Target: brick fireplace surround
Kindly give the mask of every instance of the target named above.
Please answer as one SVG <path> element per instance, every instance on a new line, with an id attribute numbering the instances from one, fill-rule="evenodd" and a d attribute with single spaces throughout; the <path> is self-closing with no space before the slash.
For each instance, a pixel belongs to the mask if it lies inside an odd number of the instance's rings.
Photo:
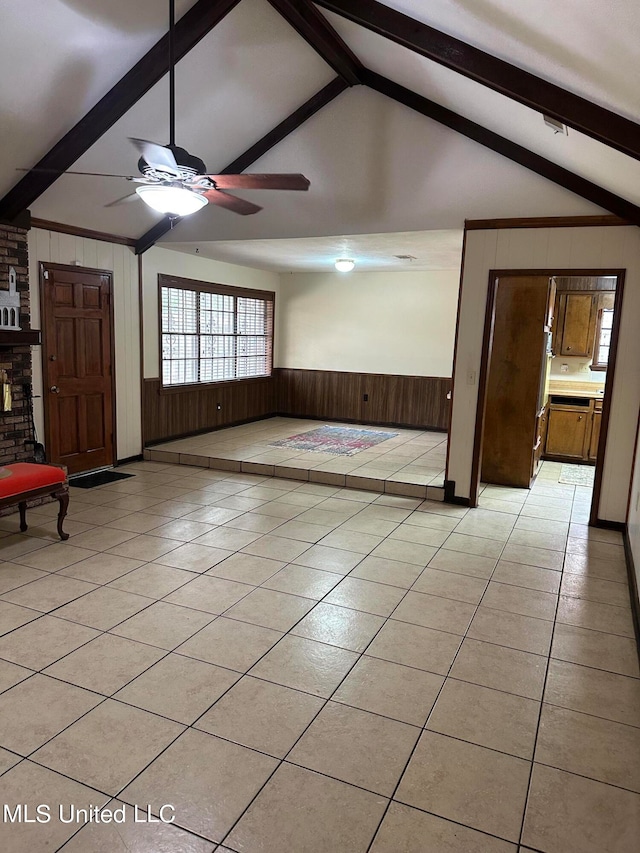
<path id="1" fill-rule="evenodd" d="M 25 440 L 30 439 L 30 433 L 27 398 L 24 392 L 24 383 L 32 383 L 32 360 L 31 347 L 27 345 L 13 346 L 0 342 L 0 369 L 7 372 L 13 400 L 11 412 L 0 411 L 0 465 L 21 461 L 33 461 L 33 451 L 31 446 L 25 446 Z M 0 224 L 0 290 L 9 290 L 9 268 L 14 266 L 17 276 L 17 289 L 20 295 L 20 317 L 19 324 L 22 330 L 30 329 L 30 310 L 27 231 L 12 226 Z M 5 332 L 4 336 L 15 335 L 17 339 L 21 332 Z"/>

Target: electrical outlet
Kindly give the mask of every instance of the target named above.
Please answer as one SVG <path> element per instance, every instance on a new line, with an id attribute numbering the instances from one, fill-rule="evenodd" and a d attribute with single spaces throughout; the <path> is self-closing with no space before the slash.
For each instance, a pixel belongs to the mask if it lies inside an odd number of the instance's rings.
<path id="1" fill-rule="evenodd" d="M 364 402 L 368 402 L 369 398 L 369 396 L 368 394 L 364 394 L 363 396 L 363 400 Z"/>
<path id="2" fill-rule="evenodd" d="M 564 363 L 560 365 L 560 372 L 565 373 L 567 373 L 569 370 L 569 365 L 565 363 Z"/>
<path id="3" fill-rule="evenodd" d="M 467 385 L 468 385 L 472 386 L 476 384 L 476 371 L 470 368 L 467 372 Z"/>

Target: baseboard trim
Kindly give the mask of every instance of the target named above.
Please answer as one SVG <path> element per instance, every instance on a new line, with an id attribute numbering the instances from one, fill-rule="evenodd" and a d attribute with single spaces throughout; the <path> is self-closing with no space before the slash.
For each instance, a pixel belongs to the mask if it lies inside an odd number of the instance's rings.
<path id="1" fill-rule="evenodd" d="M 625 533 L 627 525 L 623 522 L 612 521 L 606 520 L 597 519 L 595 523 L 591 525 L 597 528 L 607 529 L 620 532 Z"/>
<path id="2" fill-rule="evenodd" d="M 143 454 L 141 453 L 129 457 L 117 460 L 115 464 L 117 466 L 124 465 L 140 461 L 143 461 Z"/>
<path id="3" fill-rule="evenodd" d="M 632 613 L 636 639 L 638 654 L 640 659 L 640 597 L 634 560 L 627 525 L 624 525 L 623 539 L 627 570 Z"/>
<path id="4" fill-rule="evenodd" d="M 444 480 L 444 502 L 451 504 L 468 507 L 470 506 L 470 499 L 468 498 L 456 496 L 455 491 L 456 482 L 452 480 Z"/>
<path id="5" fill-rule="evenodd" d="M 277 412 L 270 416 L 310 420 L 319 422 L 359 424 L 365 426 L 376 426 L 393 427 L 405 429 L 420 430 L 435 432 L 446 434 L 449 431 L 445 428 L 435 426 L 410 424 L 397 422 L 381 422 L 361 419 L 325 417 L 317 415 L 298 414 L 287 412 Z"/>
<path id="6" fill-rule="evenodd" d="M 169 436 L 144 442 L 144 449 L 154 447 L 170 441 L 176 441 L 181 439 L 200 435 L 254 422 L 270 419 L 277 416 L 275 412 L 250 418 L 226 423 L 211 427 L 207 427 L 194 431 Z"/>

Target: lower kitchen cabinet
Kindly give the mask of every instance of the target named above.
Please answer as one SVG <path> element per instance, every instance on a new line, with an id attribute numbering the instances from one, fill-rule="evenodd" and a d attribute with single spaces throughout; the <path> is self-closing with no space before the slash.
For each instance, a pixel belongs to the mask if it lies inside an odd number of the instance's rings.
<path id="1" fill-rule="evenodd" d="M 597 459 L 598 447 L 602 416 L 602 400 L 596 401 L 596 407 L 600 407 L 595 409 L 592 415 L 592 423 L 588 454 L 588 461 L 595 463 Z"/>
<path id="2" fill-rule="evenodd" d="M 544 454 L 545 458 L 581 462 L 596 462 L 603 400 L 594 400 L 586 398 L 575 399 L 552 396 L 549 408 L 547 434 Z"/>

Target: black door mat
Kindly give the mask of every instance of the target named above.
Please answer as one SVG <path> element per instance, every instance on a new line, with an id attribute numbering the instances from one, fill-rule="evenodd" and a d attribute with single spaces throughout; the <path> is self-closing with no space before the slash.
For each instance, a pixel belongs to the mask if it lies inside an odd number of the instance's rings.
<path id="1" fill-rule="evenodd" d="M 132 474 L 128 474 L 107 470 L 85 475 L 73 476 L 69 481 L 70 486 L 84 489 L 88 489 L 108 484 L 120 480 L 129 478 L 135 476 Z"/>

